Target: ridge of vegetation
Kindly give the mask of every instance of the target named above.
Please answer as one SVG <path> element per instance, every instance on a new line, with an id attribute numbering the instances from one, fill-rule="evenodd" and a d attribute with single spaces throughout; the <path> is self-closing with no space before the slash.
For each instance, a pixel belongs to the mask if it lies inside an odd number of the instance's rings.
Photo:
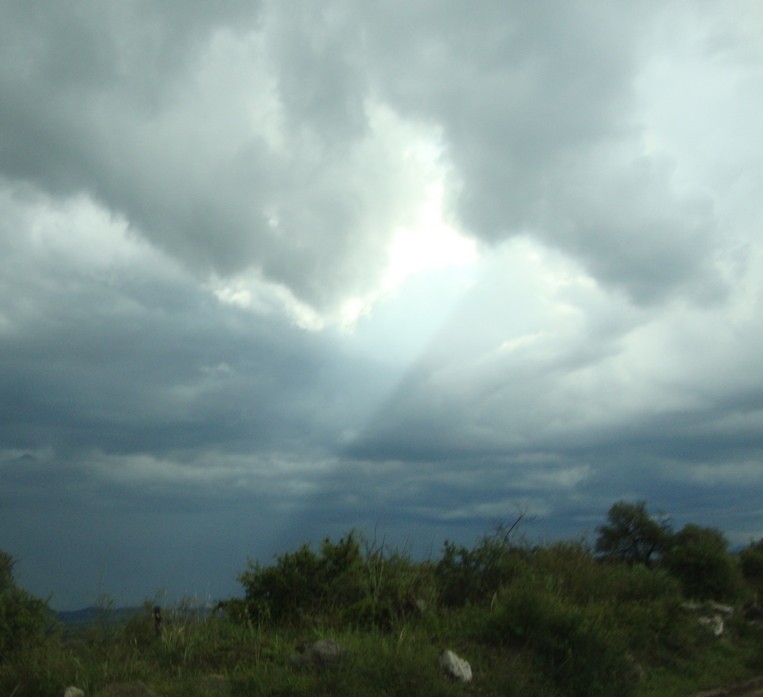
<path id="1" fill-rule="evenodd" d="M 65 632 L 52 618 L 47 604 L 15 586 L 12 557 L 0 552 L 0 694 L 24 697 L 55 695 L 67 685 L 77 685 L 90 697 L 115 682 L 142 681 L 160 696 L 210 695 L 208 676 L 225 676 L 225 695 L 425 696 L 490 695 L 533 697 L 678 697 L 763 674 L 763 626 L 751 621 L 763 583 L 763 539 L 732 554 L 721 531 L 692 524 L 674 532 L 667 519 L 650 516 L 644 502 L 619 502 L 612 506 L 592 548 L 581 540 L 532 545 L 514 539 L 521 516 L 509 527 L 500 527 L 468 547 L 445 541 L 439 560 L 420 561 L 356 532 L 278 556 L 270 566 L 250 561 L 239 577 L 244 596 L 221 601 L 213 614 L 197 612 L 189 601 L 155 614 L 153 602 L 126 622 L 111 622 L 108 602 L 102 603 L 102 617 L 85 627 Z M 298 645 L 330 637 L 346 649 L 345 659 L 323 670 L 293 662 Z M 470 661 L 475 676 L 472 683 L 456 683 L 438 671 L 437 656 L 448 647 Z M 700 608 L 727 614 L 721 636 L 697 620 Z"/>

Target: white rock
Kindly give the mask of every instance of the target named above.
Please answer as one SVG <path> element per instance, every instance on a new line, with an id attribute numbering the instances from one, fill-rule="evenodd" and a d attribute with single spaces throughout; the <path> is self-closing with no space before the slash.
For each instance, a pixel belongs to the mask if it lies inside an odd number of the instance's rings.
<path id="1" fill-rule="evenodd" d="M 470 664 L 465 660 L 456 655 L 453 651 L 445 649 L 439 658 L 439 665 L 443 671 L 452 677 L 463 682 L 470 682 L 472 679 L 472 672 Z"/>
<path id="2" fill-rule="evenodd" d="M 291 663 L 297 667 L 318 666 L 325 666 L 334 663 L 340 659 L 347 653 L 346 649 L 338 644 L 334 640 L 320 640 L 311 644 L 305 643 L 300 646 L 300 652 L 292 655 L 290 658 Z"/>
<path id="3" fill-rule="evenodd" d="M 710 608 L 717 613 L 727 618 L 734 616 L 734 610 L 733 606 L 726 605 L 715 602 L 710 602 L 709 605 Z"/>
<path id="4" fill-rule="evenodd" d="M 718 637 L 722 635 L 724 631 L 724 622 L 722 616 L 717 614 L 711 617 L 702 617 L 698 618 L 698 622 L 702 625 L 710 628 L 715 636 Z"/>
<path id="5" fill-rule="evenodd" d="M 68 686 L 60 693 L 60 697 L 85 697 L 84 691 L 79 688 L 72 686 Z"/>
<path id="6" fill-rule="evenodd" d="M 312 644 L 310 651 L 314 660 L 319 663 L 324 665 L 335 662 L 343 656 L 347 651 L 333 640 L 319 640 Z"/>

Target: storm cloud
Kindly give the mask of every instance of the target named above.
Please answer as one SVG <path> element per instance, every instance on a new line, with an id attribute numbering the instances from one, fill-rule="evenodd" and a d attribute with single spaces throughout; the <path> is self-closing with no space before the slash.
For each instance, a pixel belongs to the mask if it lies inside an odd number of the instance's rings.
<path id="1" fill-rule="evenodd" d="M 458 2 L 199 2 L 43 3 L 0 0 L 0 547 L 17 557 L 20 583 L 63 609 L 90 604 L 103 592 L 130 603 L 157 594 L 231 595 L 248 556 L 264 561 L 287 547 L 358 527 L 430 555 L 446 537 L 468 543 L 497 522 L 527 511 L 526 535 L 549 538 L 590 535 L 615 499 L 642 499 L 677 520 L 717 526 L 737 545 L 763 535 L 761 503 L 763 431 L 761 190 L 763 149 L 758 133 L 763 107 L 763 14 L 756 3 L 658 3 Z"/>

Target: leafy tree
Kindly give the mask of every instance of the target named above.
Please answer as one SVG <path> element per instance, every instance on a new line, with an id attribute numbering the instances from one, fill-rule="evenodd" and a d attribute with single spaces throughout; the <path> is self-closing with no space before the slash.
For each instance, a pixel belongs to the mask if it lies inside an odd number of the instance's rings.
<path id="1" fill-rule="evenodd" d="M 670 537 L 670 529 L 666 520 L 656 520 L 647 512 L 645 502 L 630 503 L 620 500 L 610 508 L 607 515 L 608 523 L 597 528 L 598 535 L 595 545 L 595 550 L 602 558 L 627 562 L 628 564 L 641 563 L 650 566 L 663 552 Z"/>
<path id="2" fill-rule="evenodd" d="M 667 570 L 681 582 L 685 595 L 697 599 L 732 600 L 739 595 L 742 585 L 742 576 L 736 561 L 728 551 L 728 543 L 722 532 L 717 529 L 688 524 L 671 538 L 670 544 L 664 555 L 664 564 Z"/>

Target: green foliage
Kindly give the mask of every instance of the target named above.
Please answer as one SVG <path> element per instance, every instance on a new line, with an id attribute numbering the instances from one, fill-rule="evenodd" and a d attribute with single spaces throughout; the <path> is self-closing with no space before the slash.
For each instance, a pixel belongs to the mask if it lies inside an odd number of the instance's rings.
<path id="1" fill-rule="evenodd" d="M 344 695 L 355 697 L 409 697 L 414 694 L 423 697 L 454 697 L 464 692 L 458 686 L 439 672 L 437 662 L 439 649 L 429 641 L 427 636 L 413 630 L 409 633 L 399 635 L 368 633 L 360 635 L 339 635 L 339 642 L 348 649 L 348 658 L 334 670 L 318 672 L 305 694 L 332 697 Z"/>
<path id="2" fill-rule="evenodd" d="M 277 556 L 276 565 L 269 567 L 250 563 L 248 570 L 238 577 L 245 591 L 244 603 L 222 604 L 231 617 L 243 618 L 254 623 L 286 623 L 297 626 L 318 622 L 325 624 L 346 624 L 390 629 L 407 616 L 420 612 L 426 596 L 433 597 L 429 569 L 424 565 L 414 565 L 406 555 L 367 543 L 363 551 L 361 537 L 353 532 L 336 542 L 326 539 L 321 543 L 319 554 L 305 544 L 295 552 Z"/>
<path id="3" fill-rule="evenodd" d="M 26 609 L 18 626 L 30 629 L 27 640 L 0 615 L 4 648 L 14 647 L 0 659 L 0 694 L 27 697 L 58 693 L 70 683 L 93 695 L 112 683 L 142 681 L 161 697 L 200 697 L 209 693 L 205 686 L 225 681 L 225 695 L 285 695 L 447 697 L 474 693 L 487 697 L 530 697 L 683 695 L 760 674 L 763 630 L 735 617 L 720 640 L 698 624 L 696 616 L 682 608 L 687 594 L 723 599 L 734 584 L 759 578 L 763 544 L 755 543 L 736 557 L 728 554 L 724 537 L 713 529 L 687 526 L 653 552 L 642 546 L 633 554 L 620 547 L 595 553 L 584 542 L 559 542 L 531 548 L 512 544 L 504 529 L 482 538 L 471 548 L 445 543 L 440 560 L 415 563 L 409 556 L 351 533 L 336 542 L 326 539 L 315 551 L 306 545 L 281 556 L 269 567 L 251 563 L 240 577 L 245 596 L 220 603 L 225 613 L 201 614 L 189 600 L 163 610 L 161 631 L 157 633 L 151 612 L 156 600 L 146 604 L 143 612 L 118 625 L 107 602 L 101 619 L 86 629 L 62 635 L 48 635 L 32 619 L 44 604 L 22 593 L 13 582 L 11 557 L 0 554 L 0 594 L 5 608 Z M 345 659 L 330 667 L 298 665 L 290 659 L 300 645 L 331 637 L 348 650 Z M 449 679 L 437 668 L 437 657 L 446 646 L 471 662 L 475 682 L 466 686 Z M 692 585 L 691 576 L 703 577 L 701 589 Z"/>
<path id="4" fill-rule="evenodd" d="M 585 604 L 592 602 L 608 602 L 620 604 L 630 602 L 649 603 L 658 598 L 671 598 L 677 600 L 681 594 L 679 584 L 662 569 L 641 565 L 631 565 L 614 563 L 597 559 L 583 545 L 572 543 L 556 543 L 537 551 L 537 566 L 561 588 L 565 596 L 578 603 Z"/>
<path id="5" fill-rule="evenodd" d="M 42 641 L 48 628 L 52 623 L 47 604 L 43 601 L 18 588 L 0 594 L 0 655 L 4 656 L 16 651 L 29 644 Z"/>
<path id="6" fill-rule="evenodd" d="M 741 551 L 740 556 L 741 570 L 744 577 L 757 593 L 763 592 L 763 538 L 756 542 L 752 542 L 745 548 Z"/>
<path id="7" fill-rule="evenodd" d="M 279 556 L 274 567 L 265 567 L 258 563 L 250 564 L 248 570 L 238 578 L 244 588 L 247 615 L 253 622 L 274 622 L 295 621 L 316 614 L 332 598 L 329 586 L 334 582 L 347 589 L 355 574 L 360 552 L 355 537 L 351 536 L 335 545 L 326 539 L 322 545 L 322 557 L 317 555 L 308 545 L 304 545 L 294 552 Z M 339 564 L 338 556 L 344 557 L 344 567 Z M 334 598 L 339 599 L 338 593 Z"/>
<path id="8" fill-rule="evenodd" d="M 690 644 L 695 634 L 695 621 L 680 608 L 683 600 L 680 583 L 663 569 L 638 564 L 632 565 L 596 559 L 583 543 L 561 542 L 538 549 L 533 558 L 534 578 L 522 579 L 518 583 L 540 585 L 553 590 L 563 602 L 592 613 L 601 620 L 605 617 L 613 634 L 631 653 L 658 662 L 675 654 L 682 646 Z"/>
<path id="9" fill-rule="evenodd" d="M 742 577 L 736 561 L 728 551 L 728 546 L 725 536 L 717 529 L 688 524 L 671 538 L 670 544 L 664 556 L 664 564 L 668 571 L 681 582 L 684 594 L 689 598 L 733 601 L 740 596 L 742 585 Z"/>
<path id="10" fill-rule="evenodd" d="M 633 668 L 627 658 L 625 647 L 612 629 L 604 611 L 590 606 L 585 608 L 567 601 L 547 584 L 539 583 L 535 585 L 525 584 L 511 589 L 486 625 L 484 638 L 490 643 L 504 644 L 532 653 L 540 668 L 559 688 L 562 694 L 578 697 L 608 696 L 614 694 L 626 696 L 633 694 Z"/>
<path id="11" fill-rule="evenodd" d="M 394 550 L 390 550 L 383 545 L 367 545 L 364 561 L 365 565 L 365 590 L 362 598 L 345 611 L 346 621 L 353 625 L 390 630 L 394 629 L 412 617 L 419 617 L 435 605 L 436 595 L 431 565 L 427 563 L 414 563 L 408 555 Z"/>
<path id="12" fill-rule="evenodd" d="M 597 528 L 598 535 L 595 546 L 596 552 L 606 559 L 650 565 L 662 554 L 670 537 L 670 530 L 666 521 L 657 521 L 647 512 L 645 502 L 630 503 L 620 500 L 610 508 L 607 515 L 608 523 Z"/>
<path id="13" fill-rule="evenodd" d="M 51 623 L 50 610 L 45 602 L 32 596 L 16 586 L 13 576 L 14 559 L 7 553 L 0 551 L 0 657 L 5 657 L 31 644 L 42 642 Z"/>
<path id="14" fill-rule="evenodd" d="M 17 678 L 19 666 L 34 666 L 33 676 L 26 678 L 28 688 L 37 694 L 44 693 L 50 686 L 51 669 L 56 666 L 55 661 L 49 660 L 51 647 L 55 641 L 55 637 L 52 633 L 53 623 L 50 610 L 45 602 L 31 595 L 17 586 L 13 576 L 14 559 L 8 554 L 0 550 L 0 694 L 5 693 L 10 694 L 12 689 L 19 692 L 25 681 Z"/>
<path id="15" fill-rule="evenodd" d="M 0 550 L 0 594 L 15 587 L 13 572 L 14 560 L 10 555 Z"/>
<path id="16" fill-rule="evenodd" d="M 522 519 L 522 515 L 509 527 L 500 525 L 491 534 L 483 536 L 473 548 L 457 545 L 449 541 L 445 541 L 441 558 L 436 565 L 434 570 L 441 606 L 453 608 L 472 603 L 481 604 L 490 603 L 501 588 L 512 581 L 524 564 L 528 551 L 510 542 L 511 534 Z"/>

